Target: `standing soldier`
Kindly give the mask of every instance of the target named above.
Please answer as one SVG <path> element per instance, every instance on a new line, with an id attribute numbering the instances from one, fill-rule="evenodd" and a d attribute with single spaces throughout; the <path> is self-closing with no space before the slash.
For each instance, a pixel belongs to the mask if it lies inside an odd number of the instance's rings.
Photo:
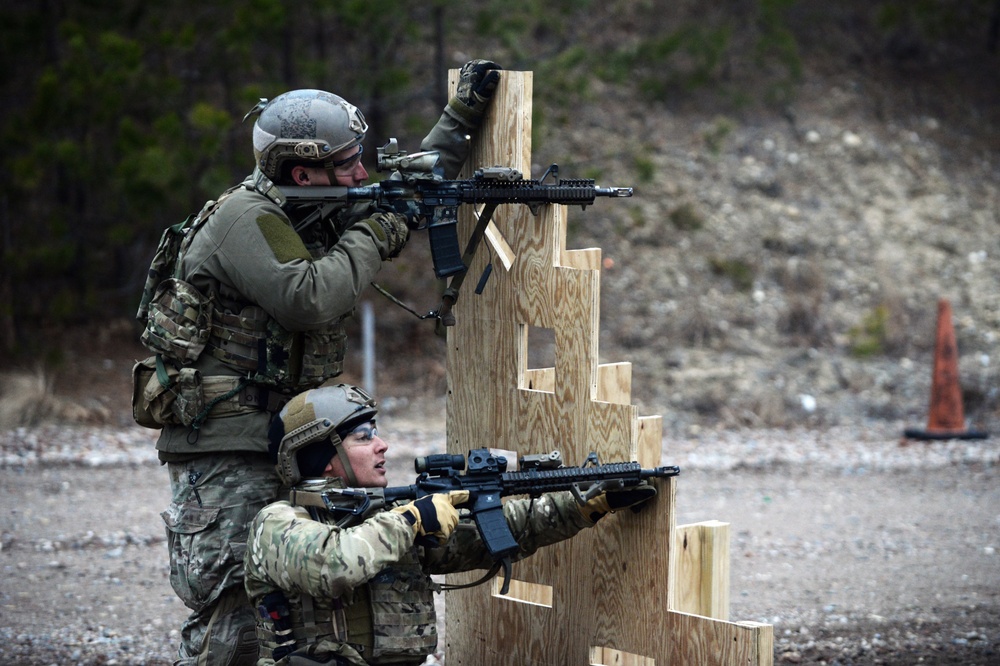
<path id="1" fill-rule="evenodd" d="M 166 231 L 150 270 L 138 317 L 146 324 L 141 341 L 155 355 L 135 365 L 133 405 L 137 422 L 162 430 L 156 445 L 160 461 L 168 466 L 173 502 L 162 515 L 167 527 L 172 587 L 192 612 L 182 627 L 178 664 L 238 665 L 256 663 L 255 615 L 244 594 L 243 566 L 248 524 L 262 507 L 275 499 L 280 484 L 269 456 L 267 432 L 274 414 L 294 395 L 342 373 L 346 339 L 344 321 L 353 312 L 361 292 L 385 262 L 400 254 L 409 236 L 408 219 L 369 203 L 349 204 L 302 230 L 294 226 L 313 209 L 287 207 L 277 186 L 358 186 L 369 177 L 361 161 L 367 125 L 360 110 L 339 96 L 319 90 L 295 90 L 259 104 L 246 116 L 257 115 L 253 130 L 254 173 L 180 225 Z M 477 59 L 462 67 L 458 91 L 420 148 L 439 151 L 447 179 L 457 176 L 468 153 L 469 135 L 478 128 L 498 82 L 500 66 Z"/>

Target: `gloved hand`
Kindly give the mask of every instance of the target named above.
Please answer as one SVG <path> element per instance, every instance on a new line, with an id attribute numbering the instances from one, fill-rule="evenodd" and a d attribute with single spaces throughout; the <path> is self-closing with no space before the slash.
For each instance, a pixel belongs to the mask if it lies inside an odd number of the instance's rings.
<path id="1" fill-rule="evenodd" d="M 657 495 L 656 487 L 644 481 L 644 483 L 634 486 L 612 489 L 602 492 L 579 507 L 580 511 L 586 518 L 595 523 L 606 514 L 615 512 L 629 507 L 635 512 L 639 511 L 642 505 Z"/>
<path id="2" fill-rule="evenodd" d="M 424 217 L 417 203 L 412 200 L 396 200 L 391 207 L 380 208 L 380 210 L 398 215 L 405 218 L 407 226 L 412 230 L 425 228 L 427 220 Z"/>
<path id="3" fill-rule="evenodd" d="M 459 81 L 456 94 L 449 102 L 448 106 L 467 124 L 474 127 L 478 126 L 492 98 L 498 84 L 502 67 L 493 62 L 485 60 L 471 60 L 460 69 Z"/>
<path id="4" fill-rule="evenodd" d="M 392 212 L 380 211 L 358 223 L 364 229 L 370 230 L 370 234 L 374 237 L 379 248 L 381 259 L 386 260 L 398 256 L 408 240 L 410 231 L 406 217 Z"/>
<path id="5" fill-rule="evenodd" d="M 392 512 L 401 513 L 414 528 L 416 537 L 429 537 L 439 540 L 438 543 L 446 541 L 457 526 L 459 520 L 459 516 L 455 506 L 466 503 L 469 499 L 469 493 L 466 489 L 444 493 L 434 493 L 399 507 L 393 508 Z"/>

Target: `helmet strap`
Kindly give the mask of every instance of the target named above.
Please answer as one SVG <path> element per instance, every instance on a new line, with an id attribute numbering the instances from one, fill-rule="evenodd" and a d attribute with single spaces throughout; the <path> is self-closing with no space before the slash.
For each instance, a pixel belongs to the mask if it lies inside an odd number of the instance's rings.
<path id="1" fill-rule="evenodd" d="M 347 453 L 346 446 L 343 442 L 335 448 L 337 457 L 339 458 L 343 467 L 349 487 L 358 487 L 358 482 Z"/>

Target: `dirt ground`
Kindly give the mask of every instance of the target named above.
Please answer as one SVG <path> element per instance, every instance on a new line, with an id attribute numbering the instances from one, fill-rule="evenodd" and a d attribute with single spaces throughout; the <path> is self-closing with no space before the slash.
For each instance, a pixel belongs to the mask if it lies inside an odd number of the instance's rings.
<path id="1" fill-rule="evenodd" d="M 676 499 L 679 524 L 713 519 L 731 523 L 731 619 L 771 622 L 775 633 L 775 663 L 846 664 L 1000 664 L 1000 457 L 994 441 L 902 445 L 889 429 L 870 433 L 761 431 L 704 433 L 700 438 L 664 443 L 664 462 L 682 466 Z M 150 433 L 139 428 L 79 427 L 18 429 L 0 434 L 4 461 L 0 469 L 0 659 L 11 664 L 169 664 L 185 609 L 170 590 L 160 512 L 168 501 L 166 472 L 153 461 Z M 412 412 L 383 419 L 391 440 L 392 485 L 409 481 L 412 457 L 444 446 L 440 420 L 413 421 Z"/>

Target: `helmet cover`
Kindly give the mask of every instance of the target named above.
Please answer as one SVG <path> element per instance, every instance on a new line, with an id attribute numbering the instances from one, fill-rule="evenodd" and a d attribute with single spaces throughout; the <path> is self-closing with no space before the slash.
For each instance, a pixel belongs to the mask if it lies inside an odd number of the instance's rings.
<path id="1" fill-rule="evenodd" d="M 337 452 L 343 439 L 358 425 L 375 419 L 378 411 L 375 400 L 361 388 L 345 384 L 308 390 L 292 398 L 273 420 L 269 433 L 269 451 L 276 464 L 279 476 L 285 485 L 292 486 L 304 478 L 321 477 L 326 466 Z M 346 456 L 341 456 L 347 468 Z"/>
<path id="2" fill-rule="evenodd" d="M 304 89 L 287 92 L 270 101 L 262 100 L 248 115 L 259 113 L 253 129 L 253 145 L 256 164 L 268 178 L 275 179 L 280 176 L 282 165 L 289 160 L 324 163 L 332 160 L 333 155 L 352 146 L 361 144 L 368 129 L 368 125 L 359 109 L 337 95 L 320 90 Z"/>

